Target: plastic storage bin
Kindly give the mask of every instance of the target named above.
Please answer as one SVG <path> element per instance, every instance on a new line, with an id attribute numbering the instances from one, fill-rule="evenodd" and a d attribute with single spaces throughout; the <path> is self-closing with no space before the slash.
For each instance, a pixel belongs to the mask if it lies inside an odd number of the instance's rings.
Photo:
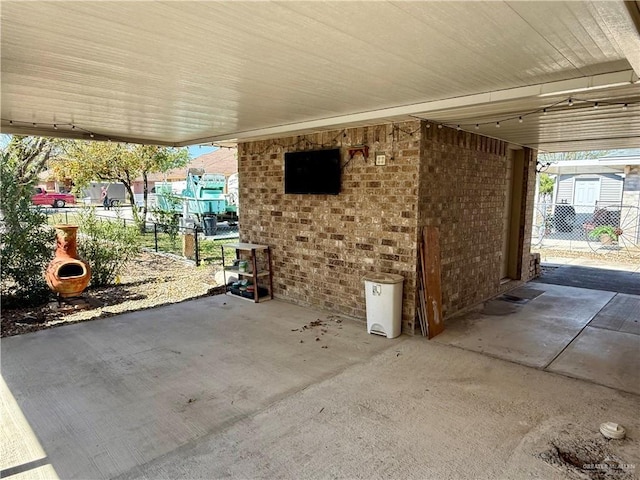
<path id="1" fill-rule="evenodd" d="M 400 275 L 387 273 L 381 273 L 379 274 L 370 274 L 363 277 L 365 285 L 365 291 L 367 326 L 368 333 L 382 335 L 388 338 L 394 338 L 400 335 L 401 331 L 402 303 L 402 295 L 404 278 Z"/>

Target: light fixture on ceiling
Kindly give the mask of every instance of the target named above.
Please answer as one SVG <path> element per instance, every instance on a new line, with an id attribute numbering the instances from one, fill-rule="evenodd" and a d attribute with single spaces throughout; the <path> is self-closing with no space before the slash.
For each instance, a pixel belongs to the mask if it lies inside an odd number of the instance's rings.
<path id="1" fill-rule="evenodd" d="M 523 123 L 526 116 L 541 114 L 546 115 L 549 109 L 563 105 L 573 104 L 580 104 L 591 105 L 594 109 L 598 109 L 600 105 L 611 106 L 620 106 L 624 112 L 629 108 L 629 102 L 624 102 L 603 100 L 597 101 L 572 97 L 567 97 L 533 111 L 518 113 L 514 115 L 496 120 L 491 121 L 466 124 L 461 123 L 452 124 L 444 123 L 442 124 L 438 123 L 438 128 L 443 128 L 443 126 L 460 130 L 473 127 L 478 131 L 481 126 L 494 124 L 496 128 L 500 128 L 502 123 L 514 121 L 517 119 L 518 123 Z M 632 107 L 638 103 L 631 103 Z M 560 113 L 563 109 L 557 109 Z"/>

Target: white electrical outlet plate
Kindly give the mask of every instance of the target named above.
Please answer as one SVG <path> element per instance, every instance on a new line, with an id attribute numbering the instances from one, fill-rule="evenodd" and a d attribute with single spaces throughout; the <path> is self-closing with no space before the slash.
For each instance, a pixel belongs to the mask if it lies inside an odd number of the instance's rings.
<path id="1" fill-rule="evenodd" d="M 381 166 L 386 164 L 386 157 L 385 153 L 376 153 L 375 158 L 375 165 L 377 165 Z"/>

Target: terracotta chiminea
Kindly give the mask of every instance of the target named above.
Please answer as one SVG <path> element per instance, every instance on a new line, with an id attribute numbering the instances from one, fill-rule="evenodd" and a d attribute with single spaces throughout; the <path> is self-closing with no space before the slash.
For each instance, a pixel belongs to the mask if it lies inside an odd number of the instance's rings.
<path id="1" fill-rule="evenodd" d="M 79 296 L 85 289 L 89 283 L 91 275 L 91 271 L 88 263 L 78 257 L 76 237 L 78 227 L 73 225 L 62 225 L 54 225 L 56 231 L 57 245 L 55 256 L 48 266 L 45 273 L 45 278 L 49 287 L 61 297 L 72 297 Z"/>

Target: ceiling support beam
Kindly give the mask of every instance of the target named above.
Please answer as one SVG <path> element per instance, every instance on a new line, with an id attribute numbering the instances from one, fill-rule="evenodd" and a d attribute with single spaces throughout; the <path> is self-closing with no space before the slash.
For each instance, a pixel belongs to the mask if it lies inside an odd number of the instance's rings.
<path id="1" fill-rule="evenodd" d="M 179 146 L 230 141 L 237 141 L 263 137 L 272 137 L 283 134 L 289 135 L 293 131 L 321 129 L 340 125 L 374 121 L 378 119 L 401 118 L 414 115 L 428 118 L 429 113 L 463 107 L 493 104 L 506 101 L 536 97 L 558 96 L 576 93 L 610 88 L 638 83 L 638 75 L 632 70 L 623 71 L 592 76 L 496 91 L 413 104 L 315 120 L 281 125 L 259 129 L 239 132 L 231 132 L 227 134 L 195 139 L 181 143 Z"/>
<path id="2" fill-rule="evenodd" d="M 640 8 L 637 1 L 626 1 L 622 2 L 605 2 L 606 6 L 599 2 L 591 2 L 590 5 L 598 14 L 598 18 L 602 19 L 604 26 L 608 31 L 610 37 L 614 39 L 616 43 L 637 75 L 640 76 Z"/>

